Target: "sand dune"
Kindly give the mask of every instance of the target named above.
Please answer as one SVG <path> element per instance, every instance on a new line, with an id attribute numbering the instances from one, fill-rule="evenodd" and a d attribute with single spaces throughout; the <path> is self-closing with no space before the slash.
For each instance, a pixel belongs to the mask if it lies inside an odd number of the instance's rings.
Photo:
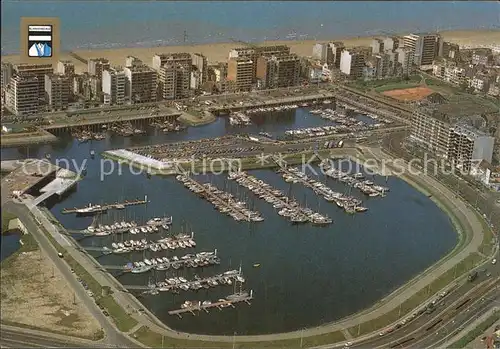
<path id="1" fill-rule="evenodd" d="M 227 60 L 229 50 L 242 45 L 237 43 L 216 43 L 214 44 L 209 44 L 178 46 L 172 46 L 145 48 L 130 48 L 87 50 L 74 51 L 85 59 L 100 57 L 104 57 L 110 60 L 113 65 L 124 65 L 126 56 L 130 55 L 135 56 L 151 66 L 152 56 L 156 53 L 186 52 L 193 53 L 197 52 L 206 55 L 209 63 Z M 457 31 L 441 32 L 446 41 L 456 42 L 461 45 L 486 46 L 500 43 L 500 30 L 463 30 Z M 311 55 L 313 44 L 318 41 L 312 40 L 305 40 L 303 41 L 271 41 L 265 42 L 266 45 L 285 44 L 291 47 L 291 51 L 302 56 L 307 56 Z M 371 42 L 371 37 L 344 38 L 333 38 L 324 41 L 342 41 L 348 46 L 367 45 Z M 62 59 L 69 59 L 74 61 L 77 72 L 81 72 L 86 71 L 87 67 L 63 52 Z M 14 63 L 19 61 L 19 56 L 3 56 L 2 60 L 9 61 Z"/>

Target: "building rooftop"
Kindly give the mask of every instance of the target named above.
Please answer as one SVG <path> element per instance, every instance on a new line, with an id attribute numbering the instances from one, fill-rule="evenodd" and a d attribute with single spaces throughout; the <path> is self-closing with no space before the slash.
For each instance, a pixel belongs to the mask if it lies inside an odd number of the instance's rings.
<path id="1" fill-rule="evenodd" d="M 152 68 L 144 64 L 142 65 L 136 65 L 124 68 L 129 70 L 132 72 L 155 72 Z"/>
<path id="2" fill-rule="evenodd" d="M 453 127 L 454 132 L 465 136 L 471 139 L 473 139 L 479 137 L 490 136 L 490 135 L 472 126 L 465 123 L 459 123 Z"/>
<path id="3" fill-rule="evenodd" d="M 437 105 L 433 104 L 431 105 L 421 106 L 418 110 L 419 112 L 433 117 L 450 124 L 453 124 L 467 118 L 470 121 L 476 122 L 480 117 L 485 123 L 492 123 L 498 116 L 499 111 L 497 109 L 470 101 L 463 101 L 465 102 L 451 103 L 445 103 Z"/>

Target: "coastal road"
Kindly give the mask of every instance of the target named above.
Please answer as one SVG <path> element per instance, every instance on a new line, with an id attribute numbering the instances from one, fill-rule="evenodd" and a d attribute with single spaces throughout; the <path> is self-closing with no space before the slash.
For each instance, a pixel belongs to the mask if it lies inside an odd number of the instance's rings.
<path id="1" fill-rule="evenodd" d="M 111 323 L 110 319 L 106 317 L 95 303 L 93 298 L 91 298 L 83 287 L 78 281 L 68 265 L 62 259 L 58 257 L 57 251 L 45 235 L 40 229 L 32 214 L 26 206 L 9 201 L 2 205 L 2 208 L 17 216 L 32 234 L 42 250 L 51 260 L 67 281 L 69 285 L 74 291 L 79 299 L 83 302 L 91 314 L 98 322 L 106 334 L 105 343 L 110 344 L 117 345 L 121 347 L 137 347 L 138 345 L 121 332 Z"/>

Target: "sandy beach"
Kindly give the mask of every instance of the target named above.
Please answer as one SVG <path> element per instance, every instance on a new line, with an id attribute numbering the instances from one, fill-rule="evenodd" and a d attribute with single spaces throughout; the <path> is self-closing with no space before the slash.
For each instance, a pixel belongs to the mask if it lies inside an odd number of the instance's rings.
<path id="1" fill-rule="evenodd" d="M 88 50 L 74 51 L 79 55 L 85 59 L 103 57 L 109 59 L 113 66 L 124 65 L 126 56 L 134 56 L 142 60 L 146 64 L 151 65 L 153 54 L 158 53 L 187 52 L 190 53 L 201 53 L 207 56 L 209 63 L 213 63 L 227 60 L 228 53 L 231 49 L 244 45 L 236 42 L 220 43 L 194 45 L 154 47 L 146 48 L 142 47 L 138 48 L 133 47 L 129 48 Z M 440 32 L 445 40 L 467 46 L 471 45 L 475 47 L 488 46 L 500 43 L 500 30 L 463 30 L 459 31 L 452 31 Z M 306 40 L 302 41 L 267 41 L 260 44 L 275 45 L 284 44 L 290 46 L 292 52 L 302 56 L 310 56 L 312 51 L 312 47 L 316 40 Z M 372 37 L 363 37 L 337 38 L 333 37 L 328 40 L 323 40 L 320 42 L 337 41 L 342 41 L 349 47 L 360 45 L 369 45 L 371 41 Z M 87 67 L 82 63 L 69 56 L 67 53 L 61 53 L 61 59 L 67 59 L 72 60 L 75 64 L 75 70 L 79 73 L 86 71 Z M 19 56 L 14 55 L 2 56 L 2 60 L 15 63 L 19 61 Z M 407 35 L 403 33 L 400 35 Z"/>

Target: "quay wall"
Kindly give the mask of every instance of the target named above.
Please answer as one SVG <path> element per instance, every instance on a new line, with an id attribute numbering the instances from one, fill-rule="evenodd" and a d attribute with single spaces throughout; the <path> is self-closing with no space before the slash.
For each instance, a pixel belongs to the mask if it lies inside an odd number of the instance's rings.
<path id="1" fill-rule="evenodd" d="M 328 93 L 303 96 L 290 97 L 286 97 L 271 99 L 263 101 L 248 103 L 209 107 L 208 110 L 217 115 L 227 113 L 233 111 L 243 110 L 252 108 L 267 107 L 283 105 L 289 105 L 298 103 L 309 102 L 320 102 L 326 100 L 332 100 L 333 104 L 335 100 L 335 94 L 328 92 Z"/>
<path id="2" fill-rule="evenodd" d="M 56 142 L 58 138 L 54 135 L 47 131 L 41 130 L 36 132 L 27 132 L 7 134 L 2 134 L 0 138 L 0 143 L 2 148 L 16 147 L 25 145 L 29 145 L 51 143 Z"/>
<path id="3" fill-rule="evenodd" d="M 65 120 L 59 123 L 55 123 L 51 125 L 46 125 L 42 127 L 45 130 L 53 132 L 58 132 L 72 130 L 70 129 L 81 127 L 87 127 L 93 130 L 100 130 L 102 125 L 109 125 L 120 122 L 129 122 L 146 123 L 159 120 L 166 121 L 174 121 L 182 114 L 179 112 L 172 112 L 170 113 L 163 113 L 156 115 L 142 115 L 132 114 L 104 115 L 98 115 L 94 117 L 73 116 L 71 120 Z"/>

